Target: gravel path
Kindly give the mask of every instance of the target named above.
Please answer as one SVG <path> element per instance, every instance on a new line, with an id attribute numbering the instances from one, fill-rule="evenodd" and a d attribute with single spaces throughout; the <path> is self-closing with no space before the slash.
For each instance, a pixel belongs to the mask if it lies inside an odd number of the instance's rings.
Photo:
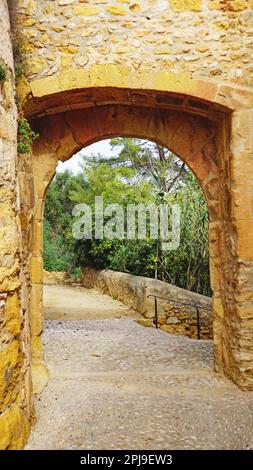
<path id="1" fill-rule="evenodd" d="M 212 369 L 212 342 L 193 340 L 138 325 L 134 319 L 108 319 L 88 321 L 47 321 L 44 339 L 47 361 L 50 373 L 50 381 L 37 404 L 39 416 L 26 449 L 215 449 L 253 449 L 253 393 L 241 391 L 229 381 L 216 375 Z"/>

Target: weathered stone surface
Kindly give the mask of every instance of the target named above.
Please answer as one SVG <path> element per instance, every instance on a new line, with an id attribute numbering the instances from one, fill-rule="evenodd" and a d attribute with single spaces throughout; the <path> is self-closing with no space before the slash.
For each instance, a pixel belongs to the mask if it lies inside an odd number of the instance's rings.
<path id="1" fill-rule="evenodd" d="M 59 285 L 60 284 L 66 284 L 68 285 L 81 283 L 81 279 L 75 277 L 66 272 L 59 272 L 53 271 L 55 272 L 49 272 L 44 270 L 43 275 L 43 283 L 48 285 L 53 284 Z"/>
<path id="2" fill-rule="evenodd" d="M 244 0 L 159 0 L 147 0 L 140 2 L 121 2 L 117 4 L 108 0 L 92 2 L 66 1 L 57 2 L 57 6 L 53 2 L 35 0 L 19 2 L 18 19 L 21 31 L 25 38 L 25 46 L 31 66 L 29 70 L 29 77 L 34 81 L 42 77 L 58 78 L 65 67 L 64 63 L 66 55 L 81 59 L 84 53 L 87 59 L 85 65 L 92 75 L 92 67 L 100 64 L 105 66 L 110 65 L 127 66 L 134 71 L 149 70 L 149 74 L 156 70 L 186 72 L 192 77 L 202 77 L 245 86 L 250 86 L 253 76 L 253 72 L 249 58 L 252 52 L 252 44 L 250 32 L 252 25 L 251 9 L 252 2 Z M 74 61 L 80 76 L 83 71 L 82 60 Z M 68 76 L 73 79 L 73 70 Z M 60 81 L 65 80 L 63 75 Z"/>
<path id="3" fill-rule="evenodd" d="M 0 57 L 7 69 L 7 81 L 0 85 L 0 348 L 11 351 L 12 345 L 19 343 L 19 358 L 8 398 L 1 389 L 3 401 L 2 426 L 7 432 L 0 446 L 11 448 L 21 446 L 26 436 L 32 414 L 30 364 L 30 340 L 35 388 L 39 391 L 47 379 L 41 340 L 43 317 L 41 297 L 43 207 L 46 191 L 54 175 L 58 160 L 65 161 L 83 147 L 103 138 L 121 135 L 151 139 L 167 147 L 181 157 L 200 181 L 208 203 L 210 222 L 210 265 L 213 294 L 213 318 L 215 369 L 224 373 L 244 389 L 253 389 L 252 320 L 253 251 L 252 164 L 253 143 L 252 134 L 253 119 L 252 66 L 252 0 L 149 0 L 132 3 L 126 2 L 60 0 L 56 2 L 32 0 L 19 0 L 15 20 L 23 41 L 23 50 L 28 68 L 18 87 L 19 100 L 41 135 L 34 147 L 33 156 L 17 157 L 16 141 L 17 115 L 14 98 L 14 73 L 9 16 L 6 0 L 0 0 Z M 189 319 L 186 312 L 167 302 L 163 312 L 159 312 L 159 323 L 163 329 L 194 336 L 195 311 Z M 130 291 L 123 276 L 124 296 L 135 305 L 134 290 Z M 209 334 L 208 320 L 204 316 L 201 334 Z M 16 411 L 18 406 L 22 411 L 19 426 Z M 112 293 L 116 291 L 111 281 L 110 288 Z M 138 292 L 142 292 L 143 286 L 138 285 Z"/>
<path id="4" fill-rule="evenodd" d="M 22 293 L 21 280 L 23 275 L 22 256 L 21 215 L 17 176 L 17 113 L 15 102 L 15 92 L 13 66 L 12 45 L 10 35 L 10 28 L 9 15 L 6 1 L 0 0 L 0 62 L 6 67 L 7 75 L 5 83 L 0 83 L 0 449 L 15 449 L 22 448 L 28 435 L 32 416 L 32 408 L 29 360 L 29 345 L 25 342 L 30 329 L 26 319 L 28 300 L 21 304 Z M 30 9 L 32 12 L 32 2 L 25 2 Z"/>
<path id="5" fill-rule="evenodd" d="M 40 336 L 43 330 L 43 318 L 41 314 L 42 310 L 42 289 L 40 284 L 38 285 L 34 283 L 32 286 L 30 298 L 30 312 L 34 312 L 33 313 L 30 317 L 30 326 L 31 336 Z"/>
<path id="6" fill-rule="evenodd" d="M 42 391 L 48 382 L 49 377 L 47 368 L 43 360 L 37 361 L 39 362 L 34 361 L 31 366 L 32 368 L 32 374 L 33 392 L 35 395 L 39 395 Z M 40 348 L 40 354 L 43 358 L 42 349 L 42 348 Z"/>
<path id="7" fill-rule="evenodd" d="M 42 284 L 43 280 L 43 259 L 40 257 L 32 257 L 31 259 L 30 268 L 31 282 L 35 284 Z"/>
<path id="8" fill-rule="evenodd" d="M 23 413 L 21 408 L 22 404 L 19 397 L 18 397 L 15 404 L 0 415 L 0 427 L 1 431 L 0 436 L 0 450 L 4 450 L 6 449 L 13 450 L 17 450 L 22 449 L 26 442 L 30 429 L 29 421 L 27 420 L 27 416 Z"/>
<path id="9" fill-rule="evenodd" d="M 182 100 L 176 97 L 177 110 L 168 108 L 166 100 L 172 98 L 171 95 L 162 95 L 154 91 L 146 91 L 147 83 L 139 73 L 144 91 L 133 94 L 131 89 L 124 89 L 126 76 L 116 66 L 112 68 L 103 65 L 95 67 L 93 75 L 84 79 L 85 86 L 95 85 L 91 90 L 83 89 L 78 93 L 63 93 L 53 98 L 46 98 L 44 106 L 55 107 L 50 117 L 40 117 L 36 122 L 41 135 L 34 148 L 34 160 L 35 184 L 38 202 L 36 211 L 38 218 L 34 226 L 36 256 L 41 256 L 41 215 L 46 189 L 51 180 L 58 159 L 65 160 L 82 147 L 105 137 L 120 135 L 142 137 L 156 141 L 169 148 L 183 159 L 195 174 L 202 185 L 208 204 L 210 220 L 210 251 L 211 283 L 214 293 L 214 322 L 215 366 L 217 370 L 223 371 L 241 386 L 242 380 L 242 370 L 237 365 L 242 343 L 236 342 L 236 354 L 232 353 L 234 346 L 230 348 L 231 337 L 237 338 L 236 330 L 241 324 L 237 321 L 231 331 L 227 324 L 238 311 L 235 307 L 235 293 L 233 273 L 234 257 L 238 248 L 237 238 L 241 236 L 240 225 L 232 226 L 228 214 L 231 208 L 227 191 L 230 184 L 230 178 L 237 179 L 235 165 L 233 172 L 226 173 L 223 167 L 228 168 L 229 158 L 233 163 L 229 146 L 230 124 L 228 114 L 212 112 L 210 119 L 204 112 L 191 108 L 192 104 L 200 105 L 189 98 Z M 195 84 L 187 74 L 180 74 L 175 86 L 175 76 L 169 72 L 159 72 L 156 77 L 156 86 L 163 90 L 172 89 L 177 92 L 185 90 L 195 93 L 199 96 L 203 93 L 208 100 L 215 100 L 219 89 L 213 83 L 206 87 L 201 83 Z M 189 319 L 183 309 L 179 312 L 174 304 L 171 316 L 180 315 L 179 332 L 196 338 L 196 308 Z M 136 297 L 129 290 L 129 286 L 119 289 L 110 281 L 111 295 L 117 295 L 117 290 L 124 293 L 132 307 L 136 308 Z M 235 136 L 238 131 L 239 119 L 243 119 L 243 129 L 249 120 L 248 110 L 234 112 Z M 210 326 L 204 313 L 200 334 L 204 337 L 210 335 Z M 104 83 L 108 86 L 111 80 L 116 89 L 96 88 Z M 40 93 L 45 93 L 47 79 L 42 79 Z M 244 373 L 243 385 L 251 386 L 251 381 Z M 176 331 L 176 325 L 166 324 L 170 331 Z M 251 143 L 243 131 L 243 136 L 248 147 Z M 67 110 L 74 102 L 78 109 Z M 125 285 L 126 278 L 122 274 L 121 285 Z M 34 110 L 30 109 L 36 115 L 38 108 L 36 103 Z M 227 312 L 226 318 L 220 316 L 220 312 Z M 87 102 L 85 108 L 81 109 L 83 101 Z M 219 309 L 215 301 L 220 298 Z M 151 309 L 147 316 L 154 316 Z M 101 279 L 101 288 L 106 289 Z M 238 143 L 235 137 L 233 144 Z M 125 72 L 130 73 L 127 66 Z M 74 80 L 73 87 L 78 83 Z M 44 101 L 40 100 L 38 106 Z M 244 175 L 250 174 L 249 170 Z"/>
<path id="10" fill-rule="evenodd" d="M 83 268 L 82 273 L 82 284 L 87 288 L 95 288 L 113 297 L 142 314 L 145 317 L 139 322 L 144 326 L 154 326 L 155 321 L 154 296 L 157 296 L 158 320 L 158 326 L 165 331 L 172 333 L 182 334 L 191 337 L 196 338 L 198 334 L 197 329 L 197 307 L 199 307 L 200 317 L 200 336 L 203 340 L 212 338 L 212 327 L 211 300 L 207 297 L 187 291 L 161 281 L 108 270 L 98 271 L 91 268 Z"/>
<path id="11" fill-rule="evenodd" d="M 152 319 L 143 318 L 143 319 L 138 320 L 138 324 L 142 325 L 140 326 L 149 327 L 154 327 L 154 323 Z"/>

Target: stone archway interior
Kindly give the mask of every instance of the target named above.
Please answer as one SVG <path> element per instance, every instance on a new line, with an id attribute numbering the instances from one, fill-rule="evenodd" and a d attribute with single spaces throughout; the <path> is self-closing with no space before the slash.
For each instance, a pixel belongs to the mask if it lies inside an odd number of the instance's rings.
<path id="1" fill-rule="evenodd" d="M 120 135 L 130 137 L 142 138 L 154 141 L 168 148 L 182 159 L 196 176 L 202 187 L 207 201 L 210 219 L 210 258 L 211 284 L 213 296 L 214 338 L 215 364 L 216 370 L 224 370 L 229 376 L 233 368 L 233 378 L 236 379 L 235 369 L 231 365 L 231 351 L 227 347 L 223 337 L 231 333 L 231 327 L 224 331 L 224 305 L 226 301 L 226 292 L 222 289 L 221 268 L 224 256 L 231 256 L 222 247 L 222 232 L 223 228 L 222 211 L 225 200 L 224 192 L 225 186 L 222 181 L 220 169 L 224 163 L 226 152 L 224 135 L 229 117 L 228 113 L 210 109 L 207 105 L 199 104 L 199 109 L 186 107 L 182 109 L 174 105 L 170 107 L 132 106 L 114 103 L 63 112 L 34 118 L 33 124 L 40 136 L 34 147 L 33 164 L 36 206 L 33 233 L 34 232 L 31 263 L 32 289 L 32 305 L 36 305 L 36 312 L 31 313 L 32 319 L 35 315 L 36 319 L 31 322 L 32 327 L 33 365 L 34 383 L 41 384 L 41 369 L 43 365 L 43 353 L 40 339 L 43 328 L 42 295 L 42 234 L 43 210 L 46 191 L 54 175 L 59 160 L 65 161 L 81 149 L 100 140 Z"/>

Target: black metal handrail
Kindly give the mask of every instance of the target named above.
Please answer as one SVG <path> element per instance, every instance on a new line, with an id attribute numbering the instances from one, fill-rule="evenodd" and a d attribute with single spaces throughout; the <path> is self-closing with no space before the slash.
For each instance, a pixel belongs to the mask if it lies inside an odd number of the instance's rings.
<path id="1" fill-rule="evenodd" d="M 195 309 L 196 309 L 197 323 L 197 336 L 199 341 L 200 339 L 200 330 L 201 326 L 200 315 L 200 309 L 205 310 L 202 306 L 198 305 L 193 305 L 193 304 L 180 301 L 171 299 L 171 298 L 161 296 L 153 294 L 149 294 L 148 297 L 154 297 L 154 301 L 155 319 L 155 323 L 157 330 L 158 328 L 158 316 L 157 299 L 160 299 L 170 301 L 174 303 L 177 303 L 181 305 L 189 306 Z"/>

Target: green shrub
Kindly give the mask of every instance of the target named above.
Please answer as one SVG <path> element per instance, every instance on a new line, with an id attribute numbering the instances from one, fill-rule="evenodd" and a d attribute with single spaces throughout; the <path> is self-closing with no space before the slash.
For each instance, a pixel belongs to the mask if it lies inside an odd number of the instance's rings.
<path id="1" fill-rule="evenodd" d="M 32 130 L 28 121 L 24 116 L 21 116 L 18 121 L 18 153 L 23 154 L 27 154 L 32 152 L 32 148 L 33 142 L 38 136 L 39 135 Z"/>
<path id="2" fill-rule="evenodd" d="M 23 43 L 21 39 L 22 38 L 16 37 L 13 42 L 13 52 L 15 68 L 15 72 L 16 84 L 17 82 L 18 84 L 22 77 L 25 73 L 27 69 L 27 63 L 24 57 L 23 50 Z"/>

